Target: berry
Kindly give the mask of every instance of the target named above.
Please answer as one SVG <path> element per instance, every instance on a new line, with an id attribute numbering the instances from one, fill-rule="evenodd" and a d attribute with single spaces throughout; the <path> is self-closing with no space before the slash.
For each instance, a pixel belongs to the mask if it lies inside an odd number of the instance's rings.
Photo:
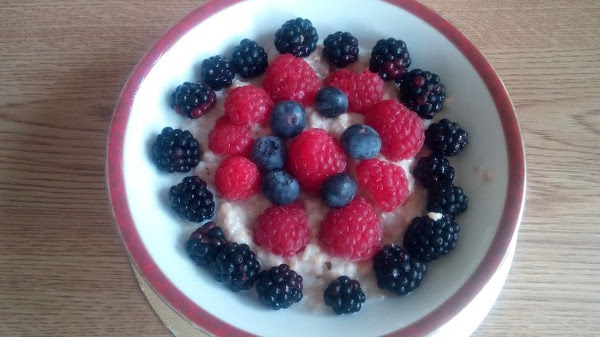
<path id="1" fill-rule="evenodd" d="M 468 133 L 464 130 L 461 127 L 458 123 L 449 121 L 448 119 L 443 119 L 436 123 L 431 124 L 425 133 L 425 143 L 432 151 L 448 156 L 453 156 L 461 152 L 468 143 Z"/>
<path id="2" fill-rule="evenodd" d="M 202 81 L 214 90 L 219 90 L 230 86 L 235 75 L 233 71 L 229 60 L 222 56 L 216 55 L 202 61 L 200 74 Z"/>
<path id="3" fill-rule="evenodd" d="M 442 108 L 446 95 L 446 90 L 438 75 L 419 69 L 414 69 L 403 76 L 400 82 L 401 101 L 410 109 L 416 112 L 421 118 L 428 119 L 432 119 L 435 113 L 439 112 Z"/>
<path id="4" fill-rule="evenodd" d="M 338 173 L 328 178 L 321 187 L 320 194 L 323 201 L 327 206 L 334 208 L 339 208 L 345 206 L 353 200 L 357 191 L 357 184 L 354 178 L 345 173 Z"/>
<path id="5" fill-rule="evenodd" d="M 269 119 L 269 114 L 272 108 L 273 104 L 267 92 L 260 88 L 253 85 L 246 85 L 248 86 L 237 87 L 229 91 L 224 103 L 224 107 L 225 113 L 233 124 L 245 124 L 254 123 L 265 124 Z"/>
<path id="6" fill-rule="evenodd" d="M 297 180 L 290 174 L 281 170 L 275 170 L 269 172 L 263 176 L 262 183 L 262 194 L 272 203 L 278 205 L 284 205 L 289 204 L 296 200 L 300 192 L 300 188 Z"/>
<path id="7" fill-rule="evenodd" d="M 186 243 L 185 249 L 190 258 L 197 264 L 201 266 L 207 266 L 214 261 L 217 251 L 220 247 L 226 243 L 226 240 L 222 229 L 213 222 L 208 222 L 193 232 Z"/>
<path id="8" fill-rule="evenodd" d="M 254 283 L 257 277 L 261 267 L 259 262 L 256 258 L 256 254 L 245 244 L 240 244 L 231 242 L 227 242 L 219 248 L 213 262 L 209 266 L 213 276 L 217 281 L 222 282 L 231 290 L 235 292 L 250 289 Z"/>
<path id="9" fill-rule="evenodd" d="M 366 125 L 356 124 L 347 128 L 342 134 L 340 138 L 341 144 L 348 156 L 355 159 L 370 159 L 375 157 L 379 154 L 381 147 L 381 140 L 377 132 L 371 127 Z"/>
<path id="10" fill-rule="evenodd" d="M 216 105 L 216 95 L 214 91 L 204 83 L 196 83 L 184 82 L 182 85 L 178 86 L 171 96 L 170 103 L 171 107 L 174 108 L 177 113 L 186 117 L 195 119 L 200 117 Z"/>
<path id="11" fill-rule="evenodd" d="M 393 244 L 384 246 L 383 249 L 376 254 L 373 259 L 373 266 L 379 288 L 388 290 L 399 295 L 405 295 L 409 293 L 420 286 L 421 282 L 427 271 L 427 265 L 413 258 L 405 249 Z"/>
<path id="12" fill-rule="evenodd" d="M 289 100 L 297 101 L 304 106 L 308 106 L 313 104 L 316 93 L 320 86 L 320 81 L 318 76 L 307 62 L 290 54 L 278 55 L 269 65 L 266 71 L 262 84 L 263 88 L 267 91 L 274 102 Z"/>
<path id="13" fill-rule="evenodd" d="M 310 129 L 303 132 L 290 142 L 288 154 L 288 161 L 287 165 L 289 172 L 293 174 L 299 182 L 302 188 L 311 193 L 315 193 L 319 191 L 322 183 L 329 177 L 337 173 L 343 172 L 346 167 L 346 158 L 343 151 L 335 139 L 323 129 Z"/>
<path id="14" fill-rule="evenodd" d="M 210 132 L 208 136 L 208 146 L 211 151 L 217 154 L 228 155 L 248 155 L 252 147 L 253 143 L 249 127 L 246 125 L 237 125 L 232 123 L 227 116 L 222 116 L 217 119 L 214 128 Z"/>
<path id="15" fill-rule="evenodd" d="M 262 74 L 268 65 L 267 54 L 262 46 L 260 46 L 257 42 L 247 39 L 243 39 L 238 46 L 235 47 L 231 58 L 231 65 L 235 73 L 239 74 L 242 78 L 251 78 Z"/>
<path id="16" fill-rule="evenodd" d="M 468 198 L 461 187 L 450 184 L 438 185 L 428 190 L 427 206 L 427 210 L 431 212 L 436 212 L 445 214 L 455 216 L 467 210 L 468 206 Z"/>
<path id="17" fill-rule="evenodd" d="M 375 129 L 381 138 L 382 143 L 381 152 L 384 156 L 390 160 L 395 161 L 407 159 L 413 157 L 422 147 L 424 140 L 424 132 L 423 123 L 417 114 L 407 108 L 396 100 L 385 100 L 378 103 L 367 112 L 364 122 Z"/>
<path id="18" fill-rule="evenodd" d="M 374 73 L 379 73 L 382 79 L 387 80 L 400 80 L 401 78 L 406 72 L 411 63 L 410 56 L 404 41 L 391 38 L 379 40 L 372 50 L 369 62 L 369 70 Z"/>
<path id="19" fill-rule="evenodd" d="M 217 190 L 221 196 L 228 200 L 244 200 L 258 193 L 260 186 L 260 174 L 258 169 L 255 164 L 245 157 L 237 156 L 232 156 L 223 160 L 217 169 L 215 175 L 215 183 Z"/>
<path id="20" fill-rule="evenodd" d="M 310 235 L 310 231 L 308 225 L 308 218 L 304 209 L 297 203 L 281 206 L 272 206 L 266 209 L 259 217 L 256 222 L 254 229 L 254 242 L 266 250 L 281 256 L 288 257 L 294 255 L 305 248 L 309 241 Z"/>
<path id="21" fill-rule="evenodd" d="M 357 197 L 345 207 L 337 209 L 333 209 L 328 212 L 321 224 L 320 240 L 322 249 L 326 252 L 334 256 L 356 261 L 369 259 L 376 253 L 379 248 L 382 237 L 382 229 L 379 222 L 379 218 L 370 204 L 363 197 Z"/>
<path id="22" fill-rule="evenodd" d="M 366 70 L 362 73 L 355 73 L 346 69 L 340 69 L 333 72 L 324 80 L 324 85 L 336 87 L 347 95 L 349 106 L 349 110 L 360 113 L 370 108 L 382 99 L 384 90 L 384 82 L 378 75 Z"/>
<path id="23" fill-rule="evenodd" d="M 417 217 L 412 220 L 404 235 L 403 244 L 407 251 L 418 260 L 426 262 L 438 259 L 442 255 L 447 255 L 449 251 L 455 248 L 458 240 L 460 228 L 450 217 L 437 213 L 428 213 L 428 216 Z"/>
<path id="24" fill-rule="evenodd" d="M 346 111 L 348 107 L 348 99 L 344 93 L 340 90 L 334 87 L 322 87 L 317 93 L 315 101 L 315 107 L 318 112 L 323 116 L 331 118 L 334 118 L 340 115 Z"/>
<path id="25" fill-rule="evenodd" d="M 337 67 L 343 68 L 356 61 L 359 53 L 358 40 L 348 32 L 342 32 L 338 31 L 337 33 L 331 34 L 325 38 L 323 53 L 326 59 L 327 59 Z"/>
<path id="26" fill-rule="evenodd" d="M 213 217 L 215 208 L 215 204 L 213 198 L 213 194 L 208 190 L 205 182 L 197 176 L 191 176 L 183 179 L 182 183 L 172 186 L 169 190 L 169 203 L 172 209 L 180 216 L 193 222 L 202 222 Z"/>
<path id="27" fill-rule="evenodd" d="M 297 57 L 306 57 L 315 50 L 318 39 L 318 35 L 316 30 L 312 25 L 311 21 L 307 19 L 297 18 L 284 23 L 277 31 L 276 30 L 274 43 L 277 50 L 282 54 L 291 54 Z"/>
<path id="28" fill-rule="evenodd" d="M 306 114 L 304 108 L 299 103 L 292 101 L 281 101 L 275 105 L 272 111 L 269 124 L 274 133 L 283 138 L 291 138 L 297 136 L 306 127 Z"/>
<path id="29" fill-rule="evenodd" d="M 284 143 L 280 138 L 273 136 L 264 136 L 257 139 L 254 143 L 251 154 L 251 159 L 261 171 L 266 172 L 281 169 L 283 168 L 287 158 L 287 151 Z"/>
<path id="30" fill-rule="evenodd" d="M 155 142 L 152 147 L 152 159 L 159 170 L 165 171 L 170 173 L 175 172 L 188 172 L 199 163 L 201 155 L 200 147 L 198 142 L 189 131 L 183 131 L 179 129 L 173 129 L 166 126 L 157 137 Z"/>
<path id="31" fill-rule="evenodd" d="M 303 295 L 302 291 L 303 287 L 303 281 L 302 277 L 285 264 L 280 264 L 279 266 L 270 268 L 271 269 L 261 271 L 256 280 L 256 290 L 261 303 L 275 310 L 288 308 L 293 304 L 301 301 Z"/>
<path id="32" fill-rule="evenodd" d="M 418 180 L 428 189 L 441 184 L 451 184 L 453 180 L 455 171 L 448 160 L 443 155 L 434 153 L 427 157 L 422 157 L 417 164 L 413 172 L 416 179 Z"/>
<path id="33" fill-rule="evenodd" d="M 366 299 L 365 295 L 362 290 L 359 282 L 346 276 L 341 276 L 330 283 L 324 292 L 324 300 L 325 304 L 331 307 L 336 314 L 348 314 L 360 311 L 362 303 L 364 303 Z"/>
<path id="34" fill-rule="evenodd" d="M 404 203 L 409 193 L 407 176 L 402 168 L 394 164 L 385 162 L 377 159 L 370 159 L 359 163 L 356 168 L 357 179 L 359 184 L 365 191 L 367 195 L 374 203 L 376 207 L 387 212 L 394 210 L 398 206 Z"/>

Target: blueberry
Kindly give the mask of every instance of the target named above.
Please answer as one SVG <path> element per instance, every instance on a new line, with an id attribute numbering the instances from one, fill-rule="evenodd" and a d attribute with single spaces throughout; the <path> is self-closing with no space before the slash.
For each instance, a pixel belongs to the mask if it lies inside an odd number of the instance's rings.
<path id="1" fill-rule="evenodd" d="M 270 124 L 271 129 L 279 136 L 285 138 L 291 138 L 299 134 L 303 130 L 306 125 L 306 114 L 304 108 L 299 103 L 292 101 L 282 101 L 275 105 L 271 113 Z"/>
<path id="2" fill-rule="evenodd" d="M 357 185 L 355 180 L 349 175 L 345 173 L 338 173 L 327 179 L 323 184 L 320 191 L 321 197 L 324 203 L 328 206 L 333 208 L 337 208 L 345 206 L 353 200 L 357 190 Z"/>
<path id="3" fill-rule="evenodd" d="M 284 205 L 289 204 L 296 200 L 300 192 L 300 188 L 297 180 L 290 174 L 281 170 L 275 170 L 264 175 L 262 181 L 262 192 L 265 197 L 274 204 L 279 205 Z"/>
<path id="4" fill-rule="evenodd" d="M 316 108 L 319 113 L 325 117 L 334 118 L 340 115 L 346 111 L 348 107 L 348 100 L 346 95 L 340 90 L 336 88 L 332 87 L 324 87 L 319 90 L 316 96 L 315 103 Z"/>
<path id="5" fill-rule="evenodd" d="M 251 154 L 251 159 L 258 167 L 261 171 L 266 172 L 283 168 L 286 160 L 287 152 L 285 145 L 280 138 L 273 136 L 263 136 L 256 140 L 253 146 Z"/>
<path id="6" fill-rule="evenodd" d="M 381 148 L 381 140 L 377 132 L 371 127 L 366 125 L 356 124 L 347 128 L 340 137 L 341 144 L 347 154 L 354 159 L 370 159 L 376 157 Z"/>

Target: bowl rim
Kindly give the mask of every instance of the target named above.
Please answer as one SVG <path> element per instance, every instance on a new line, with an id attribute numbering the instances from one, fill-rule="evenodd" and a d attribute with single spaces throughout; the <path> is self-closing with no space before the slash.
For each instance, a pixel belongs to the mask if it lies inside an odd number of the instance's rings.
<path id="1" fill-rule="evenodd" d="M 459 290 L 438 307 L 413 323 L 403 328 L 389 333 L 384 336 L 422 336 L 436 331 L 467 306 L 490 280 L 503 259 L 522 217 L 526 184 L 526 170 L 524 146 L 515 110 L 505 87 L 498 75 L 480 51 L 469 41 L 467 37 L 450 23 L 432 10 L 414 0 L 378 0 L 392 4 L 405 10 L 424 21 L 446 37 L 465 57 L 475 69 L 484 82 L 495 104 L 503 129 L 508 155 L 508 180 L 506 197 L 500 223 L 492 242 L 480 264 Z M 122 90 L 112 118 L 107 146 L 107 158 L 106 167 L 109 196 L 119 232 L 130 258 L 148 283 L 164 301 L 183 317 L 207 332 L 218 335 L 255 336 L 217 318 L 195 303 L 176 287 L 159 268 L 144 245 L 135 225 L 128 205 L 123 172 L 123 149 L 127 124 L 137 90 L 158 59 L 177 41 L 192 28 L 219 11 L 245 0 L 211 0 L 190 13 L 173 26 L 163 35 L 137 64 Z"/>

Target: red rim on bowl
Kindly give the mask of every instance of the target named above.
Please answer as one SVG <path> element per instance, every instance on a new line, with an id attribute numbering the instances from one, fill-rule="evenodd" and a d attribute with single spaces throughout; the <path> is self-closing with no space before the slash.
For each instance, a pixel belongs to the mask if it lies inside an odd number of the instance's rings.
<path id="1" fill-rule="evenodd" d="M 521 218 L 525 191 L 525 157 L 522 139 L 515 111 L 504 85 L 492 67 L 471 42 L 457 29 L 433 11 L 413 0 L 383 0 L 405 10 L 426 22 L 447 38 L 469 61 L 476 70 L 486 85 L 493 99 L 501 121 L 507 147 L 509 171 L 507 193 L 500 223 L 491 245 L 479 266 L 466 282 L 452 296 L 436 309 L 409 325 L 386 336 L 422 336 L 433 332 L 440 328 L 468 305 L 489 281 L 499 266 L 511 242 Z M 133 221 L 127 201 L 124 179 L 122 158 L 125 132 L 135 95 L 140 85 L 155 63 L 180 37 L 207 18 L 223 9 L 244 0 L 213 0 L 189 14 L 163 35 L 135 68 L 124 88 L 117 104 L 111 124 L 108 143 L 107 170 L 110 197 L 120 233 L 131 257 L 147 281 L 160 296 L 173 308 L 192 322 L 208 332 L 217 335 L 254 336 L 217 318 L 200 307 L 174 286 L 153 260 L 143 243 Z"/>

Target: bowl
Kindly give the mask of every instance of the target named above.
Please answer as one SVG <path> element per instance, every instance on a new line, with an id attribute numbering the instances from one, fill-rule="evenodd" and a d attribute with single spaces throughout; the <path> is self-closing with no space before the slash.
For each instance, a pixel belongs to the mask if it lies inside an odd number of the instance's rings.
<path id="1" fill-rule="evenodd" d="M 110 196 L 119 231 L 132 261 L 153 290 L 171 307 L 191 323 L 210 334 L 234 336 L 366 336 L 370 335 L 419 336 L 438 333 L 448 326 L 461 326 L 455 319 L 474 319 L 467 309 L 493 284 L 498 284 L 500 266 L 507 272 L 523 208 L 525 188 L 525 165 L 523 144 L 515 112 L 507 92 L 497 74 L 483 56 L 456 28 L 432 11 L 412 0 L 329 1 L 321 2 L 286 0 L 213 0 L 184 18 L 166 33 L 137 65 L 125 86 L 116 107 L 109 134 L 107 168 Z M 455 183 L 462 186 L 470 198 L 469 210 L 459 217 L 461 234 L 458 246 L 450 255 L 429 264 L 429 271 L 420 288 L 405 297 L 388 296 L 385 300 L 367 304 L 355 315 L 339 316 L 312 311 L 302 306 L 274 312 L 258 306 L 252 297 L 232 293 L 193 265 L 182 249 L 186 238 L 195 227 L 179 219 L 170 212 L 166 200 L 168 188 L 187 174 L 168 175 L 157 171 L 149 156 L 149 149 L 155 136 L 165 126 L 179 127 L 184 120 L 168 106 L 168 96 L 181 82 L 197 80 L 200 61 L 215 54 L 229 55 L 233 47 L 243 38 L 256 39 L 265 47 L 272 42 L 274 33 L 285 21 L 296 17 L 310 18 L 322 39 L 328 34 L 339 30 L 348 31 L 358 38 L 361 49 L 370 49 L 379 38 L 395 37 L 406 41 L 413 61 L 411 68 L 427 69 L 440 75 L 448 91 L 446 103 L 439 117 L 459 122 L 469 133 L 470 143 L 461 154 L 450 159 L 457 172 Z"/>

